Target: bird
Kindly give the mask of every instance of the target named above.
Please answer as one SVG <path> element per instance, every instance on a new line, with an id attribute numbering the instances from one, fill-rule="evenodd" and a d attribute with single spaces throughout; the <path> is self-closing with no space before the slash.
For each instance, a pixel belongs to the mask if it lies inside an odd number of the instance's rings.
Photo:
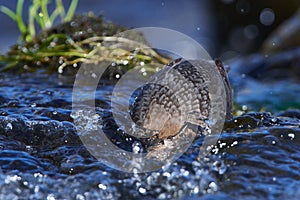
<path id="1" fill-rule="evenodd" d="M 209 89 L 210 77 L 202 70 L 208 67 L 220 74 L 214 76 L 220 76 L 225 89 L 226 97 L 226 119 L 232 118 L 232 92 L 227 73 L 221 61 L 217 59 L 213 61 L 211 60 L 204 60 L 190 61 L 182 58 L 178 58 L 166 65 L 158 72 L 149 78 L 146 84 L 141 87 L 134 97 L 134 100 L 129 109 L 130 115 L 135 124 L 143 128 L 150 136 L 144 141 L 151 141 L 162 142 L 167 139 L 171 139 L 179 134 L 182 129 L 189 123 L 203 128 L 207 126 L 205 122 L 209 117 L 211 106 L 211 97 Z"/>

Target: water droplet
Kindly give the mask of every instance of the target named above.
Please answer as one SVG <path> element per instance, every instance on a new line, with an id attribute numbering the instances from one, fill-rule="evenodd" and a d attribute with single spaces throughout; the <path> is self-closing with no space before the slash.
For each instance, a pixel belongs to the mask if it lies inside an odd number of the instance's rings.
<path id="1" fill-rule="evenodd" d="M 77 26 L 77 22 L 73 21 L 69 24 L 73 27 Z"/>
<path id="2" fill-rule="evenodd" d="M 107 189 L 107 186 L 103 184 L 100 183 L 98 186 L 100 189 L 105 190 Z"/>
<path id="3" fill-rule="evenodd" d="M 94 73 L 93 74 L 92 72 L 91 77 L 95 79 L 97 78 L 97 75 Z"/>
<path id="4" fill-rule="evenodd" d="M 249 108 L 245 105 L 243 105 L 242 108 L 243 111 L 247 111 L 248 109 Z"/>
<path id="5" fill-rule="evenodd" d="M 55 47 L 56 46 L 56 42 L 54 42 L 52 41 L 49 46 L 51 47 Z"/>
<path id="6" fill-rule="evenodd" d="M 12 130 L 13 126 L 11 123 L 7 123 L 6 127 L 4 128 L 7 130 Z"/>
<path id="7" fill-rule="evenodd" d="M 139 153 L 140 149 L 140 147 L 136 145 L 133 147 L 133 152 L 135 153 Z"/>
<path id="8" fill-rule="evenodd" d="M 200 187 L 196 186 L 193 191 L 193 193 L 198 194 L 199 192 L 199 188 Z"/>
<path id="9" fill-rule="evenodd" d="M 124 60 L 123 63 L 123 65 L 126 65 L 130 62 L 128 60 Z"/>
<path id="10" fill-rule="evenodd" d="M 146 70 L 145 68 L 141 68 L 141 70 L 140 70 L 142 73 L 147 71 Z"/>
<path id="11" fill-rule="evenodd" d="M 292 141 L 295 137 L 295 134 L 293 133 L 289 133 L 288 136 L 289 137 L 290 137 Z"/>
<path id="12" fill-rule="evenodd" d="M 199 27 L 197 27 L 197 31 L 200 31 L 202 29 Z"/>
<path id="13" fill-rule="evenodd" d="M 211 182 L 209 185 L 209 186 L 212 190 L 213 191 L 217 191 L 218 187 L 217 189 L 217 186 L 215 182 Z"/>
<path id="14" fill-rule="evenodd" d="M 143 194 L 146 193 L 146 189 L 141 187 L 140 186 L 139 191 L 142 195 Z"/>
<path id="15" fill-rule="evenodd" d="M 260 21 L 262 24 L 267 26 L 272 25 L 275 19 L 275 15 L 273 10 L 269 8 L 266 8 L 262 10 L 260 14 Z"/>
<path id="16" fill-rule="evenodd" d="M 50 194 L 47 196 L 47 200 L 55 200 L 54 194 Z"/>
<path id="17" fill-rule="evenodd" d="M 270 120 L 274 123 L 278 122 L 277 121 L 277 118 L 273 118 Z"/>
<path id="18" fill-rule="evenodd" d="M 76 200 L 85 200 L 85 197 L 84 196 L 80 194 L 76 194 Z"/>
<path id="19" fill-rule="evenodd" d="M 25 47 L 22 47 L 21 51 L 25 53 L 29 52 L 27 51 L 29 50 Z"/>
<path id="20" fill-rule="evenodd" d="M 28 65 L 24 65 L 23 67 L 25 70 L 29 70 L 30 69 Z"/>
<path id="21" fill-rule="evenodd" d="M 235 141 L 231 144 L 231 148 L 232 147 L 238 144 L 238 141 Z"/>
<path id="22" fill-rule="evenodd" d="M 116 74 L 115 76 L 118 80 L 120 78 L 120 74 Z"/>

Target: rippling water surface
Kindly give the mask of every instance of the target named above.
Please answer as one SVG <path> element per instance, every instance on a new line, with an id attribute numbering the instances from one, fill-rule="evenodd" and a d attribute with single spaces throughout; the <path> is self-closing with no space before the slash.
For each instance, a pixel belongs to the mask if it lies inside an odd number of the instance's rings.
<path id="1" fill-rule="evenodd" d="M 140 174 L 123 173 L 103 164 L 90 155 L 78 137 L 71 115 L 72 99 L 72 82 L 66 77 L 51 76 L 40 73 L 18 76 L 10 74 L 1 74 L 0 81 L 0 163 L 1 168 L 0 179 L 0 199 L 17 199 L 21 197 L 25 199 L 108 199 L 237 199 L 297 199 L 300 195 L 300 142 L 299 111 L 281 113 L 272 115 L 268 113 L 247 113 L 225 124 L 225 128 L 216 145 L 212 147 L 210 153 L 203 155 L 199 152 L 199 148 L 203 142 L 203 138 L 199 138 L 193 146 L 175 162 L 158 171 Z M 108 109 L 111 85 L 98 87 L 96 98 L 97 111 L 101 115 Z"/>

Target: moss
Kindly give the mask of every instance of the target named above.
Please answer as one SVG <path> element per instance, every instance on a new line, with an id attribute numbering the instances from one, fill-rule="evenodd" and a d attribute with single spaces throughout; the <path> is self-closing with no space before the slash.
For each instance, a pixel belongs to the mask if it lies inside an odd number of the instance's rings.
<path id="1" fill-rule="evenodd" d="M 123 32 L 127 28 L 108 22 L 104 21 L 102 16 L 96 17 L 92 15 L 86 15 L 82 16 L 76 15 L 71 21 L 62 23 L 49 29 L 44 30 L 33 40 L 29 42 L 25 41 L 12 47 L 9 52 L 5 55 L 0 56 L 0 61 L 5 63 L 1 70 L 4 71 L 11 71 L 21 73 L 26 72 L 33 72 L 39 69 L 43 68 L 49 73 L 57 72 L 62 74 L 65 68 L 71 66 L 75 66 L 75 72 L 81 62 L 88 63 L 92 63 L 104 61 L 114 62 L 116 66 L 127 69 L 131 68 L 141 62 L 148 64 L 165 64 L 170 60 L 159 55 L 150 48 L 141 48 L 133 52 L 129 50 L 135 45 L 143 45 L 148 44 L 141 33 L 131 33 L 128 35 L 116 36 L 116 34 Z M 118 43 L 122 43 L 122 45 L 116 45 Z"/>

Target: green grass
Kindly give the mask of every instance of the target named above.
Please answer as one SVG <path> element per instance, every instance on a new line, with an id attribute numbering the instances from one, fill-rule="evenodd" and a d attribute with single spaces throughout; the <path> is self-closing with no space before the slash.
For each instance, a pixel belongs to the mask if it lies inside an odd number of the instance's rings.
<path id="1" fill-rule="evenodd" d="M 54 34 L 45 39 L 38 49 L 21 51 L 17 49 L 10 51 L 8 55 L 4 56 L 0 56 L 0 60 L 4 61 L 8 64 L 0 70 L 3 71 L 7 71 L 14 70 L 20 64 L 21 71 L 33 71 L 37 68 L 29 67 L 32 70 L 24 70 L 23 65 L 32 65 L 37 62 L 47 65 L 47 63 L 51 63 L 51 59 L 56 58 L 61 59 L 56 63 L 60 63 L 56 68 L 58 73 L 63 73 L 64 68 L 67 66 L 71 66 L 77 63 L 94 63 L 104 61 L 114 62 L 118 65 L 135 66 L 143 62 L 147 64 L 151 63 L 151 66 L 168 63 L 169 59 L 161 56 L 144 44 L 126 38 L 111 36 L 100 36 L 90 37 L 84 40 L 75 42 L 72 38 L 64 34 Z M 130 47 L 131 46 L 137 47 L 141 50 L 136 51 L 133 53 L 122 47 L 116 47 L 117 42 L 120 46 Z M 49 46 L 53 40 L 60 40 L 61 42 L 51 48 Z M 146 70 L 154 72 L 155 68 L 145 66 Z M 102 45 L 104 41 L 106 45 Z"/>
<path id="2" fill-rule="evenodd" d="M 103 61 L 107 61 L 112 62 L 127 69 L 138 66 L 142 63 L 147 64 L 143 67 L 149 72 L 156 70 L 157 66 L 168 63 L 169 59 L 161 56 L 148 46 L 144 44 L 143 39 L 139 42 L 139 38 L 143 37 L 138 34 L 133 36 L 134 40 L 116 36 L 111 36 L 126 29 L 111 23 L 104 22 L 101 17 L 87 16 L 83 16 L 73 17 L 77 6 L 78 0 L 73 0 L 70 5 L 68 11 L 66 12 L 61 0 L 55 0 L 55 7 L 51 14 L 48 9 L 48 4 L 54 0 L 32 0 L 28 10 L 28 24 L 25 24 L 22 15 L 24 0 L 18 0 L 15 12 L 4 6 L 0 6 L 0 10 L 9 16 L 16 23 L 19 28 L 21 35 L 19 43 L 12 47 L 6 55 L 0 55 L 0 72 L 7 71 L 15 71 L 22 73 L 26 71 L 33 72 L 40 68 L 48 68 L 48 71 L 62 73 L 67 66 L 77 66 L 77 63 L 95 63 Z M 102 26 L 101 30 L 97 30 L 89 35 L 84 36 L 79 39 L 74 36 L 76 32 L 81 33 L 94 26 L 92 25 Z M 83 27 L 78 26 L 75 31 L 71 25 L 71 20 L 79 24 L 83 24 Z M 57 18 L 61 18 L 61 24 L 55 27 L 52 25 Z M 36 34 L 36 28 L 42 29 L 40 33 Z M 127 49 L 136 49 L 133 53 Z M 111 35 L 102 34 L 106 32 L 113 34 Z M 89 23 L 89 27 L 84 26 Z M 51 33 L 52 29 L 56 31 Z M 59 31 L 56 29 L 63 29 Z"/>
<path id="3" fill-rule="evenodd" d="M 0 11 L 4 13 L 14 21 L 17 25 L 21 34 L 20 41 L 27 41 L 27 42 L 31 41 L 35 38 L 36 34 L 36 23 L 42 31 L 43 30 L 52 27 L 55 20 L 59 17 L 62 23 L 63 22 L 71 20 L 74 15 L 78 2 L 78 0 L 72 0 L 67 13 L 63 5 L 62 0 L 55 0 L 55 9 L 50 14 L 48 8 L 48 4 L 52 2 L 53 4 L 53 0 L 31 0 L 31 3 L 28 9 L 28 24 L 25 24 L 22 16 L 23 10 L 24 0 L 18 0 L 16 6 L 16 10 L 15 12 L 8 8 L 4 6 L 0 6 Z"/>

